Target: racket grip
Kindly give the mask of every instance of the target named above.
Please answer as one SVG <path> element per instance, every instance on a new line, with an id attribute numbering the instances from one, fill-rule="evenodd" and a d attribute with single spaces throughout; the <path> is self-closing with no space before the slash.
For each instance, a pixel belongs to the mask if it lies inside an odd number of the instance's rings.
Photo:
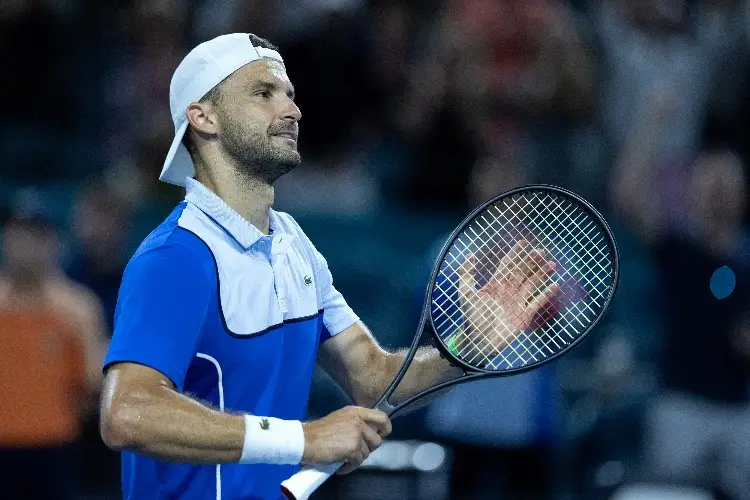
<path id="1" fill-rule="evenodd" d="M 331 476 L 344 465 L 343 462 L 324 466 L 305 466 L 300 471 L 281 483 L 281 492 L 287 500 L 308 500 L 309 496 L 315 491 Z"/>

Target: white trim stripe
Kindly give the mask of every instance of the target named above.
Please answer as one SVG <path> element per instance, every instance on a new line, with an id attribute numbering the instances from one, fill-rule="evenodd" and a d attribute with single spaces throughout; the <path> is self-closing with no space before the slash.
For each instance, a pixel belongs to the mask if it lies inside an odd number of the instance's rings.
<path id="1" fill-rule="evenodd" d="M 218 375 L 219 406 L 220 411 L 224 411 L 223 375 L 221 367 L 218 361 L 212 356 L 202 353 L 196 353 L 196 357 L 210 361 L 216 368 Z M 221 500 L 221 464 L 216 464 L 216 500 Z"/>

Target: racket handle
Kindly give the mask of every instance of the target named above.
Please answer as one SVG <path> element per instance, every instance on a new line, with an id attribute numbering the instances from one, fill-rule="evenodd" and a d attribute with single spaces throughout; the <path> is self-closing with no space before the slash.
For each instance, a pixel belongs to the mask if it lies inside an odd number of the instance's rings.
<path id="1" fill-rule="evenodd" d="M 325 466 L 305 466 L 300 471 L 281 483 L 281 492 L 287 500 L 308 500 L 309 496 L 315 491 L 330 477 L 344 465 L 343 463 L 338 463 Z"/>

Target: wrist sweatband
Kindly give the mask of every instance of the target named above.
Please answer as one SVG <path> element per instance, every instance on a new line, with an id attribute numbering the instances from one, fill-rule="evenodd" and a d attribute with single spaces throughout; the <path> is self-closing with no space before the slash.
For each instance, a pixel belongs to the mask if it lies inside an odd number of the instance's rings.
<path id="1" fill-rule="evenodd" d="M 262 417 L 251 415 L 244 415 L 245 427 L 244 441 L 240 463 L 293 464 L 299 464 L 304 453 L 305 440 L 301 421 L 295 420 L 286 420 L 270 417 Z"/>

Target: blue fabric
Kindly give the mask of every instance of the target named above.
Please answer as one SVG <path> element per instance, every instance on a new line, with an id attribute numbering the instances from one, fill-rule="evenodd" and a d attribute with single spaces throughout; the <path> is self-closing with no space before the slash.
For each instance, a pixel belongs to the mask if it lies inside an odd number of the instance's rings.
<path id="1" fill-rule="evenodd" d="M 152 367 L 171 379 L 176 388 L 220 408 L 219 373 L 221 369 L 224 410 L 271 416 L 284 419 L 304 420 L 317 351 L 323 330 L 322 313 L 305 320 L 288 322 L 261 335 L 250 337 L 235 337 L 227 332 L 220 305 L 217 267 L 211 250 L 200 238 L 179 226 L 178 221 L 185 207 L 184 202 L 142 243 L 125 270 L 116 310 L 114 334 L 104 367 L 120 362 L 133 362 Z M 130 452 L 122 452 L 123 498 L 136 500 L 189 499 L 217 499 L 217 466 L 168 463 Z M 222 498 L 263 500 L 280 499 L 279 483 L 297 471 L 299 466 L 225 464 L 220 466 Z M 248 304 L 248 314 L 252 314 L 252 304 Z"/>

